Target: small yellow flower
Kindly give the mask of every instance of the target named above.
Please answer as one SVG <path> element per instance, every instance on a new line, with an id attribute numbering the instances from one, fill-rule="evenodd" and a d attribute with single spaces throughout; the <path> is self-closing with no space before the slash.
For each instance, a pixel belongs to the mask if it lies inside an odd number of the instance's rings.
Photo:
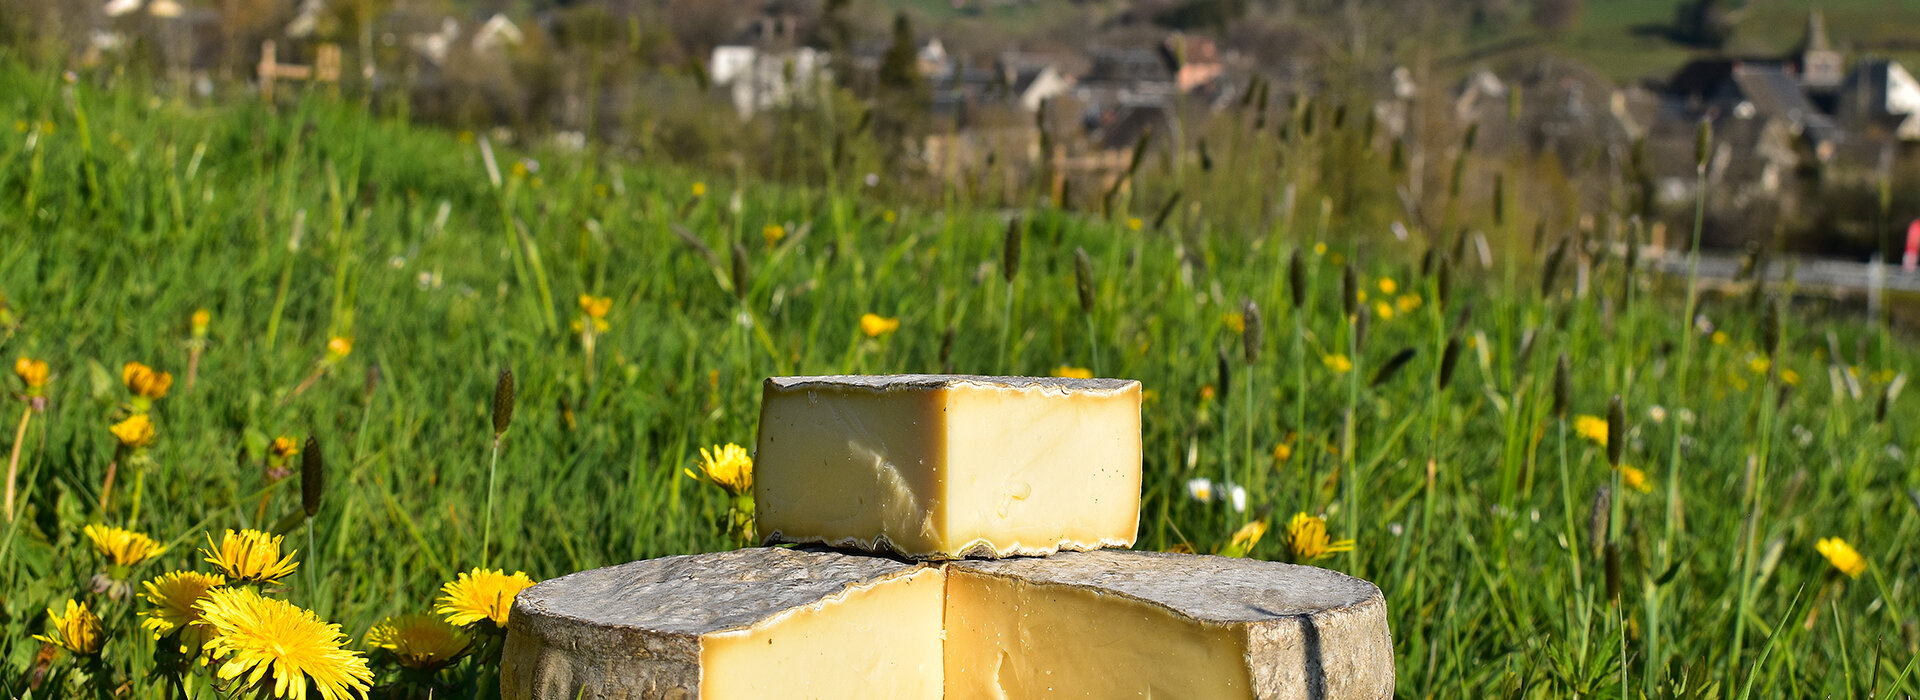
<path id="1" fill-rule="evenodd" d="M 70 599 L 66 605 L 64 614 L 48 609 L 48 633 L 44 635 L 33 635 L 34 639 L 59 646 L 77 655 L 90 656 L 99 654 L 105 643 L 105 633 L 100 619 L 83 603 Z"/>
<path id="2" fill-rule="evenodd" d="M 1269 528 L 1267 520 L 1261 519 L 1250 521 L 1237 530 L 1231 538 L 1230 547 L 1237 552 L 1249 552 L 1262 538 Z"/>
<path id="3" fill-rule="evenodd" d="M 106 558 L 111 564 L 121 566 L 132 566 L 142 563 L 165 550 L 159 544 L 144 534 L 124 529 L 95 524 L 86 526 L 83 530 L 98 554 Z"/>
<path id="4" fill-rule="evenodd" d="M 1837 569 L 1851 578 L 1856 578 L 1867 570 L 1868 564 L 1865 558 L 1840 537 L 1819 539 L 1815 548 Z"/>
<path id="5" fill-rule="evenodd" d="M 1237 334 L 1244 333 L 1246 328 L 1243 314 L 1236 312 L 1230 312 L 1222 315 L 1222 322 L 1228 329 Z"/>
<path id="6" fill-rule="evenodd" d="M 281 600 L 265 597 L 248 588 L 215 588 L 195 606 L 212 634 L 205 647 L 213 659 L 221 661 L 215 673 L 224 682 L 246 677 L 239 687 L 252 689 L 251 697 L 266 697 L 269 686 L 273 698 L 305 699 L 311 687 L 322 700 L 345 700 L 354 696 L 365 698 L 373 677 L 365 657 L 344 647 L 339 625 L 323 622 L 314 613 Z"/>
<path id="7" fill-rule="evenodd" d="M 1052 376 L 1062 378 L 1091 379 L 1093 375 L 1092 371 L 1087 368 L 1063 365 L 1053 369 Z"/>
<path id="8" fill-rule="evenodd" d="M 208 547 L 200 552 L 206 556 L 203 560 L 220 568 L 224 574 L 236 584 L 275 583 L 298 568 L 292 551 L 281 557 L 283 537 L 251 529 L 236 531 L 228 529 L 221 542 L 216 545 L 208 534 Z"/>
<path id="9" fill-rule="evenodd" d="M 897 214 L 893 209 L 888 209 L 882 212 L 882 220 L 886 223 L 891 224 L 897 222 Z"/>
<path id="10" fill-rule="evenodd" d="M 763 229 L 762 233 L 768 247 L 771 248 L 780 242 L 786 235 L 786 231 L 783 225 L 777 224 L 767 224 Z"/>
<path id="11" fill-rule="evenodd" d="M 578 300 L 578 304 L 583 314 L 587 317 L 594 320 L 596 330 L 605 330 L 607 327 L 605 319 L 611 308 L 612 301 L 611 297 L 598 297 L 582 294 Z"/>
<path id="12" fill-rule="evenodd" d="M 1344 374 L 1351 371 L 1353 366 L 1350 358 L 1343 354 L 1329 354 L 1322 357 L 1323 364 L 1330 370 L 1337 374 Z"/>
<path id="13" fill-rule="evenodd" d="M 1129 217 L 1126 222 L 1127 228 L 1132 231 L 1140 231 L 1143 227 L 1143 221 L 1137 217 Z"/>
<path id="14" fill-rule="evenodd" d="M 440 606 L 433 611 L 443 616 L 451 624 L 463 627 L 489 620 L 496 628 L 505 629 L 513 602 L 519 592 L 535 584 L 523 571 L 508 575 L 502 570 L 475 569 L 459 574 L 456 580 L 443 585 Z"/>
<path id="15" fill-rule="evenodd" d="M 1423 304 L 1423 300 L 1418 294 L 1401 294 L 1396 300 L 1397 309 L 1402 313 L 1409 313 L 1420 308 Z"/>
<path id="16" fill-rule="evenodd" d="M 1722 331 L 1714 331 L 1711 336 L 1711 342 L 1715 345 L 1725 345 L 1729 342 L 1730 338 L 1726 332 Z"/>
<path id="17" fill-rule="evenodd" d="M 1643 470 L 1627 465 L 1620 465 L 1619 470 L 1623 485 L 1642 493 L 1651 493 L 1653 489 L 1650 481 Z"/>
<path id="18" fill-rule="evenodd" d="M 124 447 L 131 449 L 136 449 L 148 447 L 155 441 L 155 429 L 147 414 L 139 413 L 111 426 L 110 430 Z"/>
<path id="19" fill-rule="evenodd" d="M 1272 453 L 1273 458 L 1276 463 L 1283 463 L 1289 460 L 1293 454 L 1293 447 L 1290 442 L 1276 445 Z"/>
<path id="20" fill-rule="evenodd" d="M 157 400 L 166 396 L 173 380 L 169 372 L 157 372 L 138 361 L 126 363 L 123 367 L 123 381 L 128 390 L 136 396 L 150 400 Z"/>
<path id="21" fill-rule="evenodd" d="M 1374 307 L 1376 317 L 1382 320 L 1389 320 L 1395 315 L 1395 307 L 1384 300 L 1375 302 Z"/>
<path id="22" fill-rule="evenodd" d="M 192 334 L 196 337 L 204 337 L 207 333 L 211 319 L 210 311 L 204 308 L 200 308 L 193 312 L 190 319 L 190 325 Z"/>
<path id="23" fill-rule="evenodd" d="M 1898 374 L 1892 369 L 1882 369 L 1876 371 L 1871 374 L 1871 378 L 1875 383 L 1884 384 L 1891 382 Z"/>
<path id="24" fill-rule="evenodd" d="M 684 470 L 687 476 L 696 480 L 714 484 L 734 496 L 743 496 L 751 491 L 753 483 L 753 460 L 743 447 L 729 442 L 725 446 L 717 445 L 710 449 L 700 448 L 700 461 L 698 473 L 691 469 Z"/>
<path id="25" fill-rule="evenodd" d="M 1573 426 L 1577 435 L 1596 443 L 1603 447 L 1607 445 L 1608 439 L 1608 424 L 1605 419 L 1590 415 L 1578 415 L 1574 417 Z"/>
<path id="26" fill-rule="evenodd" d="M 49 368 L 46 362 L 23 357 L 17 357 L 13 372 L 22 380 L 26 388 L 26 395 L 30 398 L 43 396 L 49 375 Z"/>
<path id="27" fill-rule="evenodd" d="M 367 647 L 388 652 L 401 667 L 415 671 L 432 672 L 446 667 L 461 658 L 470 647 L 471 637 L 466 631 L 438 617 L 416 614 L 408 614 L 395 617 L 389 617 L 369 629 L 364 640 Z"/>
<path id="28" fill-rule="evenodd" d="M 1352 551 L 1354 547 L 1354 540 L 1331 540 L 1327 532 L 1325 519 L 1300 512 L 1293 517 L 1288 526 L 1288 542 L 1289 548 L 1297 561 L 1308 562 L 1323 559 L 1335 553 Z"/>
<path id="29" fill-rule="evenodd" d="M 1779 373 L 1779 377 L 1782 382 L 1789 386 L 1797 386 L 1801 383 L 1801 378 L 1799 374 L 1793 370 L 1789 369 L 1781 369 Z"/>
<path id="30" fill-rule="evenodd" d="M 1359 302 L 1364 303 L 1369 300 L 1369 295 L 1365 289 L 1359 289 L 1355 291 L 1356 299 Z"/>
<path id="31" fill-rule="evenodd" d="M 341 336 L 336 336 L 329 339 L 327 346 L 328 357 L 334 361 L 338 361 L 345 358 L 351 354 L 354 341 L 351 337 Z"/>
<path id="32" fill-rule="evenodd" d="M 284 461 L 298 455 L 300 451 L 300 445 L 294 438 L 287 436 L 279 436 L 274 439 L 269 448 L 269 452 L 272 457 Z"/>
<path id="33" fill-rule="evenodd" d="M 899 318 L 884 317 L 871 313 L 862 314 L 860 321 L 860 329 L 866 336 L 874 338 L 896 331 L 900 325 Z"/>
<path id="34" fill-rule="evenodd" d="M 190 637 L 181 641 L 192 650 L 197 650 L 204 644 L 205 628 L 198 624 L 202 618 L 196 606 L 210 590 L 225 585 L 226 579 L 218 574 L 205 574 L 193 571 L 173 571 L 141 584 L 145 591 L 142 596 L 157 609 L 143 612 L 141 626 L 151 631 L 157 640 L 184 628 Z"/>
<path id="35" fill-rule="evenodd" d="M 707 188 L 704 182 L 694 182 L 691 188 L 692 196 L 697 197 L 704 197 L 707 191 Z"/>
<path id="36" fill-rule="evenodd" d="M 1765 374 L 1770 369 L 1771 365 L 1770 360 L 1764 357 L 1756 356 L 1749 361 L 1748 366 L 1750 370 L 1755 374 Z"/>
<path id="37" fill-rule="evenodd" d="M 1316 243 L 1313 247 L 1313 251 L 1315 255 L 1322 256 L 1327 253 L 1328 249 L 1325 243 L 1321 242 L 1322 243 Z"/>
<path id="38" fill-rule="evenodd" d="M 1213 400 L 1216 396 L 1216 390 L 1214 386 L 1210 385 L 1204 385 L 1199 392 L 1199 396 L 1202 402 L 1208 402 Z"/>
<path id="39" fill-rule="evenodd" d="M 1381 293 L 1385 295 L 1394 295 L 1398 289 L 1396 281 L 1387 277 L 1383 277 L 1378 280 L 1377 285 Z"/>

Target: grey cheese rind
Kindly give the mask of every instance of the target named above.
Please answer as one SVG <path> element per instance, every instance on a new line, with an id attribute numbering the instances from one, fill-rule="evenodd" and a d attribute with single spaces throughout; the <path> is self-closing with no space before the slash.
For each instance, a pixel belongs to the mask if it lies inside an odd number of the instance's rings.
<path id="1" fill-rule="evenodd" d="M 948 569 L 1015 579 L 1026 583 L 1092 589 L 1152 605 L 1207 627 L 1227 627 L 1244 636 L 1246 669 L 1252 682 L 1251 697 L 1280 700 L 1378 700 L 1392 697 L 1395 672 L 1384 597 L 1373 583 L 1316 567 L 1225 557 L 1118 550 L 1088 552 L 1063 552 L 1049 557 L 951 562 Z"/>
<path id="2" fill-rule="evenodd" d="M 519 594 L 509 616 L 507 637 L 502 662 L 502 700 L 608 700 L 630 698 L 696 698 L 700 696 L 701 640 L 704 635 L 743 629 L 801 607 L 815 604 L 856 587 L 910 572 L 921 566 L 889 559 L 801 549 L 755 548 L 711 554 L 666 557 L 581 572 L 540 583 Z"/>

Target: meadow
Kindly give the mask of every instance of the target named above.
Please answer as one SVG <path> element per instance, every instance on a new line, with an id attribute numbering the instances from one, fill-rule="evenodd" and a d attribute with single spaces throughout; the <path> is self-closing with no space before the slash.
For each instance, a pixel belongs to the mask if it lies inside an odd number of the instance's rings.
<path id="1" fill-rule="evenodd" d="M 1404 244 L 1363 212 L 1392 209 L 1390 154 L 1356 123 L 1281 112 L 1203 170 L 1195 154 L 1137 164 L 1141 192 L 1114 187 L 1103 211 L 1061 210 L 1035 197 L 989 208 L 954 193 L 940 206 L 830 164 L 809 184 L 748 182 L 589 150 L 503 147 L 483 135 L 416 128 L 368 116 L 354 100 L 316 93 L 278 104 L 187 105 L 100 75 L 63 76 L 0 63 L 0 355 L 10 366 L 4 447 L 17 454 L 17 490 L 0 546 L 0 694 L 22 697 L 273 697 L 245 676 L 216 681 L 239 652 L 202 669 L 180 654 L 179 630 L 156 642 L 145 583 L 175 570 L 227 571 L 234 587 L 339 625 L 347 649 L 371 655 L 376 697 L 469 697 L 494 693 L 497 627 L 477 615 L 424 671 L 367 637 L 389 616 L 433 613 L 444 585 L 479 567 L 541 579 L 635 559 L 736 547 L 729 494 L 687 475 L 715 445 L 753 445 L 761 380 L 770 375 L 914 372 L 1113 375 L 1142 381 L 1146 484 L 1138 547 L 1310 562 L 1377 581 L 1388 601 L 1402 698 L 1912 697 L 1920 501 L 1915 402 L 1899 397 L 1916 357 L 1907 338 L 1866 319 L 1797 313 L 1767 291 L 1693 300 L 1687 280 L 1653 276 L 1606 230 L 1526 241 L 1536 217 L 1528 198 L 1496 185 L 1492 201 L 1448 201 L 1446 219 L 1489 232 L 1493 245 L 1418 231 Z M 235 561 L 226 530 L 281 531 L 296 568 Z M 90 524 L 137 530 L 165 549 L 132 564 L 111 562 L 83 531 Z M 104 647 L 61 629 L 71 599 L 97 614 Z M 1332 541 L 1314 539 L 1295 514 L 1323 518 Z M 510 417 L 495 394 L 511 369 Z M 151 440 L 124 426 L 147 415 Z"/>

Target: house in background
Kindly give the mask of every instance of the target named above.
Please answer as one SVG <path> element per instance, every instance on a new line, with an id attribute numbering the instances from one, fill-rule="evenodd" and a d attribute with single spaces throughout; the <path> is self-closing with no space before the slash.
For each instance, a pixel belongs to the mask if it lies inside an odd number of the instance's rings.
<path id="1" fill-rule="evenodd" d="M 1920 82 L 1898 62 L 1885 59 L 1869 59 L 1861 62 L 1844 84 L 1837 101 L 1836 117 L 1850 129 L 1869 134 L 1880 132 L 1906 142 L 1920 141 Z"/>

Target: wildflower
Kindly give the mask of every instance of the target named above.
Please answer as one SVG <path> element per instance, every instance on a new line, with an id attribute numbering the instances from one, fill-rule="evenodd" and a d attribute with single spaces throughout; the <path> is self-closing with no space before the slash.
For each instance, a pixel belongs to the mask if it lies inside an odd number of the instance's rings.
<path id="1" fill-rule="evenodd" d="M 123 367 L 123 381 L 128 390 L 137 397 L 149 401 L 164 398 L 167 394 L 172 382 L 170 373 L 158 372 L 139 362 L 128 362 Z"/>
<path id="2" fill-rule="evenodd" d="M 204 308 L 200 308 L 193 312 L 190 318 L 190 327 L 192 335 L 196 338 L 204 338 L 207 334 L 211 318 L 210 311 Z"/>
<path id="3" fill-rule="evenodd" d="M 1378 280 L 1377 285 L 1381 293 L 1385 295 L 1394 295 L 1398 289 L 1396 281 L 1387 277 L 1383 277 Z"/>
<path id="4" fill-rule="evenodd" d="M 704 182 L 696 182 L 692 184 L 691 189 L 692 196 L 697 198 L 705 196 L 707 189 Z"/>
<path id="5" fill-rule="evenodd" d="M 1620 474 L 1623 484 L 1629 488 L 1644 493 L 1652 493 L 1652 484 L 1643 470 L 1627 465 L 1622 465 L 1617 468 Z"/>
<path id="6" fill-rule="evenodd" d="M 1187 480 L 1187 489 L 1190 497 L 1194 500 L 1202 502 L 1211 502 L 1213 495 L 1213 485 L 1210 479 L 1202 477 Z"/>
<path id="7" fill-rule="evenodd" d="M 891 224 L 897 222 L 897 213 L 891 209 L 887 209 L 882 214 L 882 220 L 886 223 Z"/>
<path id="8" fill-rule="evenodd" d="M 1352 370 L 1352 362 L 1345 354 L 1329 354 L 1322 357 L 1323 364 L 1329 369 L 1337 374 L 1344 374 Z"/>
<path id="9" fill-rule="evenodd" d="M 1402 294 L 1395 301 L 1398 311 L 1402 313 L 1409 313 L 1420 308 L 1423 304 L 1423 300 L 1418 294 Z"/>
<path id="10" fill-rule="evenodd" d="M 1313 248 L 1315 255 L 1326 255 L 1328 248 L 1324 242 L 1320 242 L 1315 244 Z"/>
<path id="11" fill-rule="evenodd" d="M 1868 568 L 1868 563 L 1857 551 L 1840 537 L 1820 539 L 1816 544 L 1816 549 L 1838 570 L 1851 578 L 1856 578 Z"/>
<path id="12" fill-rule="evenodd" d="M 70 599 L 66 605 L 64 615 L 51 608 L 47 610 L 49 626 L 47 635 L 33 635 L 34 639 L 59 646 L 77 655 L 90 656 L 99 654 L 105 642 L 105 634 L 100 618 L 91 611 L 86 604 Z"/>
<path id="13" fill-rule="evenodd" d="M 1212 401 L 1216 395 L 1216 389 L 1211 385 L 1204 385 L 1200 391 L 1200 399 L 1204 402 Z"/>
<path id="14" fill-rule="evenodd" d="M 1234 533 L 1227 548 L 1221 553 L 1225 556 L 1236 557 L 1243 557 L 1249 554 L 1269 529 L 1267 521 L 1263 519 L 1248 521 Z"/>
<path id="15" fill-rule="evenodd" d="M 1766 357 L 1756 356 L 1751 359 L 1748 364 L 1749 369 L 1755 374 L 1765 374 L 1771 366 L 1770 360 Z"/>
<path id="16" fill-rule="evenodd" d="M 866 313 L 860 318 L 860 326 L 863 333 L 868 337 L 875 338 L 896 331 L 901 323 L 898 318 L 883 317 L 876 314 Z"/>
<path id="17" fill-rule="evenodd" d="M 327 344 L 327 356 L 330 361 L 337 362 L 345 358 L 351 354 L 354 341 L 351 337 L 341 336 L 335 336 L 330 338 Z"/>
<path id="18" fill-rule="evenodd" d="M 1782 382 L 1789 386 L 1797 386 L 1801 383 L 1801 378 L 1799 374 L 1793 370 L 1789 369 L 1781 369 L 1779 373 L 1779 377 Z"/>
<path id="19" fill-rule="evenodd" d="M 261 697 L 267 697 L 265 679 L 270 672 L 272 677 L 272 697 L 306 699 L 311 686 L 323 700 L 342 700 L 354 696 L 365 697 L 373 676 L 364 656 L 343 647 L 339 625 L 323 622 L 314 613 L 281 600 L 267 598 L 247 588 L 215 588 L 195 605 L 212 634 L 205 646 L 214 660 L 223 660 L 215 674 L 228 682 L 246 675 L 245 686 L 252 686 Z"/>
<path id="20" fill-rule="evenodd" d="M 95 524 L 86 526 L 83 531 L 89 539 L 97 553 L 106 558 L 111 564 L 119 566 L 135 566 L 159 554 L 164 549 L 148 536 L 134 531 Z"/>
<path id="21" fill-rule="evenodd" d="M 1577 415 L 1574 419 L 1574 429 L 1579 436 L 1589 440 L 1603 447 L 1607 445 L 1608 425 L 1606 420 L 1593 415 Z"/>
<path id="22" fill-rule="evenodd" d="M 1091 370 L 1087 368 L 1063 365 L 1055 368 L 1052 372 L 1052 376 L 1064 378 L 1087 379 L 1091 379 L 1093 375 Z"/>
<path id="23" fill-rule="evenodd" d="M 153 632 L 156 640 L 180 630 L 188 633 L 190 638 L 182 640 L 184 646 L 197 649 L 204 645 L 205 627 L 200 625 L 201 615 L 196 606 L 210 590 L 225 585 L 226 578 L 218 574 L 205 574 L 193 571 L 173 571 L 142 583 L 143 597 L 157 609 L 142 612 L 141 626 Z"/>
<path id="24" fill-rule="evenodd" d="M 1276 445 L 1272 453 L 1273 458 L 1276 463 L 1282 463 L 1288 461 L 1291 457 L 1293 453 L 1293 447 L 1289 442 Z"/>
<path id="25" fill-rule="evenodd" d="M 30 399 L 44 396 L 49 374 L 49 368 L 46 362 L 23 357 L 18 357 L 14 366 L 14 372 L 21 379 L 25 386 L 26 396 Z"/>
<path id="26" fill-rule="evenodd" d="M 1143 223 L 1141 219 L 1137 217 L 1129 217 L 1126 222 L 1127 228 L 1132 231 L 1140 231 L 1143 227 Z"/>
<path id="27" fill-rule="evenodd" d="M 612 301 L 610 297 L 597 297 L 583 294 L 578 297 L 578 304 L 584 316 L 581 320 L 576 320 L 573 325 L 575 332 L 584 332 L 586 322 L 590 321 L 595 332 L 600 333 L 606 332 L 610 327 L 606 317 L 610 309 Z"/>
<path id="28" fill-rule="evenodd" d="M 456 661 L 468 651 L 472 640 L 465 631 L 440 618 L 427 615 L 409 614 L 395 617 L 389 617 L 372 627 L 365 636 L 365 642 L 368 647 L 389 653 L 401 667 L 415 671 L 432 672 L 442 669 Z"/>
<path id="29" fill-rule="evenodd" d="M 1375 315 L 1382 320 L 1390 320 L 1394 315 L 1396 308 L 1385 301 L 1376 301 L 1374 307 Z"/>
<path id="30" fill-rule="evenodd" d="M 786 235 L 786 231 L 783 225 L 779 224 L 769 224 L 764 227 L 762 232 L 767 246 L 771 248 L 780 242 Z"/>
<path id="31" fill-rule="evenodd" d="M 1300 512 L 1293 517 L 1288 526 L 1288 546 L 1297 561 L 1318 561 L 1335 553 L 1353 551 L 1354 541 L 1350 539 L 1342 540 L 1331 540 L 1326 531 L 1326 523 L 1323 518 Z"/>
<path id="32" fill-rule="evenodd" d="M 1660 405 L 1655 405 L 1648 408 L 1648 415 L 1650 419 L 1656 423 L 1664 423 L 1668 415 L 1666 409 Z"/>
<path id="33" fill-rule="evenodd" d="M 1231 484 L 1225 484 L 1228 491 L 1228 499 L 1233 510 L 1237 512 L 1245 512 L 1247 503 L 1247 492 L 1245 488 L 1239 485 Z"/>
<path id="34" fill-rule="evenodd" d="M 753 459 L 743 448 L 736 444 L 730 443 L 723 446 L 717 445 L 710 449 L 700 448 L 701 459 L 698 473 L 691 469 L 685 470 L 686 475 L 693 479 L 714 484 L 736 497 L 749 493 L 752 488 Z"/>
<path id="35" fill-rule="evenodd" d="M 525 573 L 519 572 L 509 575 L 502 570 L 475 569 L 459 574 L 456 580 L 443 585 L 443 596 L 439 598 L 440 606 L 433 611 L 443 616 L 451 624 L 464 627 L 483 621 L 490 621 L 496 629 L 505 629 L 512 604 L 518 593 L 535 584 Z"/>
<path id="36" fill-rule="evenodd" d="M 276 583 L 282 578 L 292 573 L 299 565 L 293 561 L 293 551 L 281 556 L 283 537 L 251 529 L 236 531 L 229 529 L 217 546 L 208 535 L 208 548 L 201 550 L 205 561 L 219 567 L 228 578 L 239 584 Z"/>
<path id="37" fill-rule="evenodd" d="M 110 426 L 110 430 L 124 447 L 131 449 L 138 449 L 150 446 L 155 441 L 155 430 L 150 418 L 144 413 L 137 413 L 122 421 Z"/>
<path id="38" fill-rule="evenodd" d="M 1729 342 L 1730 338 L 1726 332 L 1715 330 L 1711 336 L 1711 342 L 1715 345 L 1725 345 Z"/>

